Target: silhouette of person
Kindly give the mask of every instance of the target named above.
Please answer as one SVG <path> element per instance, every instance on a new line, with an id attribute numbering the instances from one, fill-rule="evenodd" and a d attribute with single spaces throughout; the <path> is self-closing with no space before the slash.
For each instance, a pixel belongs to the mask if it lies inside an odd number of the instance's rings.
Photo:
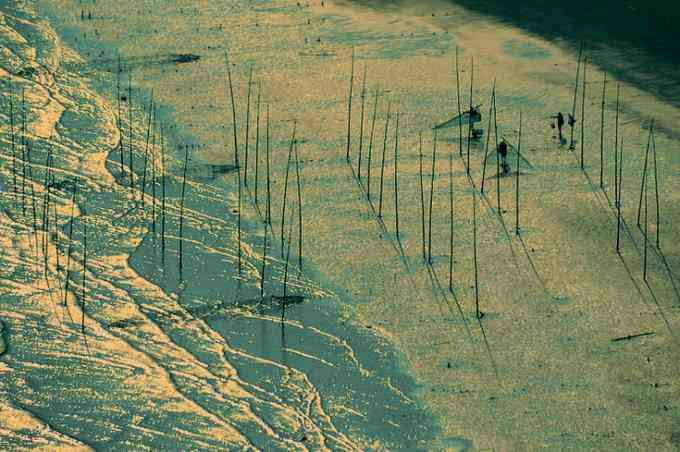
<path id="1" fill-rule="evenodd" d="M 560 143 L 561 142 L 563 141 L 562 127 L 564 126 L 565 120 L 564 122 L 564 117 L 561 112 L 558 112 L 556 117 L 557 121 L 557 125 L 558 129 Z"/>
<path id="2" fill-rule="evenodd" d="M 501 161 L 502 175 L 508 175 L 510 168 L 507 162 L 508 146 L 504 138 L 503 138 L 501 142 L 498 147 L 498 152 L 500 156 Z"/>

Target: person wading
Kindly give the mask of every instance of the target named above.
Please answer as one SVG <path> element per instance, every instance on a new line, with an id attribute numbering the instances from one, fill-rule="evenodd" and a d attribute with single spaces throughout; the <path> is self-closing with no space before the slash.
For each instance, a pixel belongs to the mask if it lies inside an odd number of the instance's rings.
<path id="1" fill-rule="evenodd" d="M 498 147 L 498 151 L 501 160 L 502 176 L 508 175 L 510 168 L 507 162 L 508 146 L 504 138 L 503 138 L 501 142 Z"/>
<path id="2" fill-rule="evenodd" d="M 558 112 L 557 115 L 552 117 L 552 118 L 557 120 L 557 124 L 559 139 L 561 145 L 564 141 L 562 130 L 563 127 L 565 122 L 564 117 L 561 112 Z M 554 129 L 554 124 L 552 126 Z"/>

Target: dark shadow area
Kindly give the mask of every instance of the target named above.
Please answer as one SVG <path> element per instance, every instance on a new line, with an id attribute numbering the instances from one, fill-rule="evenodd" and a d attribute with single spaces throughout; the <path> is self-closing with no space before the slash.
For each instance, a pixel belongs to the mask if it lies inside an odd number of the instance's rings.
<path id="1" fill-rule="evenodd" d="M 521 28 L 551 41 L 562 40 L 575 49 L 583 41 L 590 61 L 624 81 L 647 91 L 668 102 L 680 106 L 680 9 L 680 2 L 668 0 L 573 0 L 569 1 L 521 0 L 516 1 L 494 0 L 448 0 L 454 4 L 460 5 L 478 14 L 490 16 L 501 22 Z M 370 7 L 407 5 L 410 0 L 391 0 L 379 1 L 353 0 Z"/>

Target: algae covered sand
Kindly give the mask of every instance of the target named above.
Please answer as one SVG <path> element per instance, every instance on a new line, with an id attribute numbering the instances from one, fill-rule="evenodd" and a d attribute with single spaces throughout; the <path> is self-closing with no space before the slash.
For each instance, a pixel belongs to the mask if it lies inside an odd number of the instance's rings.
<path id="1" fill-rule="evenodd" d="M 7 323 L 16 378 L 5 392 L 8 406 L 42 415 L 55 433 L 97 448 L 132 441 L 159 447 L 189 445 L 269 448 L 515 450 L 672 450 L 677 447 L 678 413 L 678 209 L 677 108 L 641 85 L 629 85 L 614 72 L 606 75 L 603 190 L 599 188 L 602 66 L 586 63 L 585 130 L 581 140 L 579 104 L 575 152 L 560 146 L 550 126 L 552 114 L 571 111 L 577 50 L 569 42 L 551 41 L 453 3 L 209 2 L 37 2 L 39 14 L 49 18 L 61 38 L 81 55 L 65 53 L 62 68 L 85 79 L 100 95 L 108 116 L 108 144 L 93 147 L 86 163 L 64 162 L 75 175 L 97 168 L 94 206 L 86 208 L 89 234 L 109 246 L 92 248 L 90 335 L 91 350 L 134 350 L 150 361 L 110 394 L 132 393 L 114 403 L 97 400 L 96 383 L 81 416 L 91 421 L 84 428 L 68 414 L 46 419 L 65 410 L 44 391 L 20 389 L 35 374 L 19 364 L 38 360 L 13 354 L 12 325 L 55 323 L 33 342 L 69 343 L 56 361 L 90 356 L 75 325 L 67 339 L 50 308 L 49 293 L 20 292 L 34 255 L 30 222 L 8 220 L 6 230 L 27 230 L 9 247 L 17 250 L 14 292 L 25 306 L 0 315 Z M 175 247 L 171 246 L 164 275 L 158 243 L 149 232 L 149 208 L 128 210 L 139 193 L 125 188 L 116 150 L 116 68 L 119 60 L 133 82 L 135 164 L 140 175 L 151 91 L 171 145 L 172 225 L 176 229 L 183 146 L 191 144 L 185 282 L 177 284 Z M 290 289 L 307 300 L 287 310 L 285 336 L 281 336 L 277 310 L 250 309 L 248 300 L 258 300 L 264 178 L 255 183 L 254 168 L 263 171 L 263 130 L 255 131 L 256 101 L 261 86 L 262 105 L 271 107 L 272 220 L 269 296 L 280 293 L 285 271 L 280 252 L 282 204 L 289 145 L 295 119 L 302 178 L 304 239 L 301 274 L 294 264 Z M 520 178 L 520 236 L 515 235 L 515 179 L 495 177 L 495 164 L 489 170 L 483 197 L 479 194 L 493 78 L 496 82 L 498 135 L 518 147 L 519 110 L 523 113 L 522 153 L 533 168 Z M 457 129 L 440 135 L 433 172 L 431 128 L 457 113 L 455 52 L 459 53 L 462 105 L 481 104 L 484 139 L 470 143 L 470 180 L 466 171 L 468 141 L 460 150 Z M 636 224 L 639 190 L 650 119 L 655 118 L 661 216 L 657 221 L 652 182 L 649 186 L 647 281 L 643 281 L 645 238 Z M 225 51 L 231 63 L 244 197 L 242 241 L 237 249 L 234 210 L 238 207 L 236 173 L 214 176 L 209 167 L 234 163 L 230 97 L 225 70 Z M 432 263 L 423 263 L 418 133 L 423 132 L 424 176 L 432 185 Z M 614 203 L 615 95 L 621 82 L 618 146 L 623 147 L 621 254 L 615 253 L 616 215 Z M 11 184 L 11 146 L 5 132 L 3 182 L 10 212 L 19 210 Z M 352 49 L 356 54 L 349 166 L 346 161 L 347 105 Z M 97 406 L 120 414 L 121 419 L 102 427 Z M 249 69 L 253 70 L 248 147 L 245 153 Z M 385 156 L 382 218 L 377 218 L 382 152 Z M 360 143 L 363 73 L 367 67 L 363 137 Z M 449 288 L 449 232 L 453 231 L 452 292 Z M 378 111 L 372 144 L 368 144 L 376 92 Z M 239 247 L 247 276 L 235 278 Z M 53 371 L 44 381 L 60 381 L 61 365 L 46 366 Z M 295 197 L 288 197 L 287 219 L 297 217 Z M 293 227 L 291 250 L 296 262 L 299 239 Z M 476 234 L 478 264 L 476 287 L 473 257 Z M 167 381 L 159 395 L 149 381 Z M 476 291 L 484 318 L 475 317 Z M 76 298 L 66 301 L 78 319 Z M 583 140 L 585 172 L 578 165 Z M 453 192 L 453 223 L 450 219 L 450 187 Z M 399 199 L 399 236 L 394 202 Z M 367 201 L 369 166 L 372 203 Z M 387 103 L 392 114 L 385 134 Z M 82 372 L 101 372 L 93 363 Z M 257 189 L 260 210 L 252 208 Z M 77 244 L 82 224 L 75 222 Z M 68 220 L 68 202 L 60 213 Z"/>

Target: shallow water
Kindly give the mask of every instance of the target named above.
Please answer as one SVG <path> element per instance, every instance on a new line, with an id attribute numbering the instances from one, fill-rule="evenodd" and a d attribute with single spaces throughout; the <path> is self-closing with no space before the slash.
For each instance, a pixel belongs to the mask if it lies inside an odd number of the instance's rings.
<path id="1" fill-rule="evenodd" d="M 27 139 L 33 143 L 32 162 L 45 162 L 49 146 L 54 152 L 52 204 L 48 212 L 55 217 L 45 254 L 39 227 L 32 232 L 33 197 L 26 196 L 25 185 L 34 186 L 38 221 L 42 221 L 43 166 L 34 163 L 28 178 L 14 196 L 8 114 L 3 114 L 3 229 L 20 231 L 4 261 L 2 317 L 10 347 L 2 359 L 0 397 L 4 411 L 15 410 L 18 416 L 34 416 L 40 426 L 0 424 L 4 444 L 21 449 L 30 441 L 92 446 L 97 449 L 203 448 L 330 448 L 334 450 L 426 448 L 436 431 L 432 420 L 409 395 L 415 384 L 400 371 L 397 354 L 385 341 L 353 324 L 336 294 L 314 281 L 291 266 L 288 294 L 304 296 L 304 302 L 287 307 L 285 329 L 279 320 L 280 304 L 274 299 L 268 310 L 253 310 L 250 301 L 258 299 L 262 222 L 256 217 L 244 220 L 242 244 L 244 276 L 236 278 L 235 199 L 231 187 L 218 179 L 201 177 L 207 165 L 194 158 L 190 161 L 184 216 L 184 266 L 181 280 L 178 274 L 177 231 L 183 148 L 166 135 L 167 191 L 166 249 L 161 249 L 161 177 L 153 171 L 161 165 L 158 132 L 153 134 L 149 153 L 143 126 L 146 117 L 138 102 L 133 108 L 135 185 L 139 187 L 147 155 L 149 185 L 141 208 L 139 195 L 128 188 L 130 173 L 120 171 L 116 106 L 106 103 L 71 67 L 107 80 L 96 84 L 111 90 L 111 75 L 100 73 L 59 43 L 42 47 L 51 25 L 35 16 L 30 5 L 19 2 L 4 9 L 3 49 L 13 51 L 14 65 L 8 68 L 14 90 L 26 86 Z M 283 267 L 275 242 L 270 244 L 265 292 L 274 296 L 282 293 Z M 54 82 L 33 84 L 18 75 L 20 69 L 48 61 L 45 72 Z M 40 116 L 48 99 L 55 99 L 63 111 L 51 116 Z M 73 184 L 78 187 L 71 245 L 69 219 Z M 127 133 L 130 125 L 123 116 L 123 161 L 129 164 Z M 85 222 L 87 226 L 87 272 L 82 272 Z M 68 309 L 62 306 L 62 285 L 69 279 Z M 39 265 L 45 259 L 48 270 L 41 284 Z M 80 330 L 82 305 L 86 311 L 84 336 Z M 8 83 L 4 84 L 3 103 L 9 103 Z M 33 241 L 36 245 L 35 264 L 31 256 Z"/>
<path id="2" fill-rule="evenodd" d="M 63 0 L 54 20 L 61 33 L 95 64 L 110 70 L 119 50 L 145 90 L 135 93 L 135 105 L 146 101 L 153 86 L 176 143 L 201 143 L 191 167 L 192 180 L 186 232 L 197 239 L 186 246 L 209 254 L 206 264 L 187 256 L 186 270 L 211 280 L 231 281 L 234 271 L 233 224 L 221 222 L 235 206 L 234 189 L 221 208 L 217 196 L 236 176 L 227 174 L 218 182 L 209 182 L 197 156 L 225 165 L 231 162 L 230 118 L 228 98 L 225 94 L 224 51 L 229 50 L 238 101 L 238 128 L 242 134 L 249 63 L 276 113 L 273 148 L 275 233 L 270 253 L 279 257 L 281 191 L 292 118 L 297 118 L 303 159 L 305 204 L 305 280 L 292 282 L 315 293 L 314 302 L 297 305 L 288 312 L 290 321 L 317 315 L 315 308 L 342 319 L 353 310 L 336 309 L 331 292 L 356 307 L 361 323 L 399 345 L 420 385 L 416 394 L 437 417 L 444 445 L 505 450 L 529 450 L 542 448 L 639 450 L 641 444 L 666 451 L 677 419 L 677 301 L 677 202 L 677 136 L 672 132 L 678 109 L 612 72 L 607 73 L 604 190 L 598 190 L 601 64 L 589 64 L 584 141 L 576 130 L 577 145 L 585 142 L 585 173 L 578 166 L 578 155 L 558 144 L 548 118 L 558 110 L 571 112 L 576 59 L 575 43 L 550 39 L 493 16 L 444 2 L 381 2 L 374 11 L 343 2 L 300 4 L 284 1 L 261 2 L 191 1 L 99 4 L 92 21 L 75 19 L 82 3 Z M 191 394 L 209 412 L 225 413 L 210 402 L 215 396 L 186 376 L 185 367 L 211 381 L 195 358 L 221 366 L 222 374 L 237 371 L 243 387 L 228 386 L 226 393 L 253 392 L 252 413 L 238 419 L 240 430 L 261 442 L 262 420 L 297 440 L 299 413 L 263 409 L 274 396 L 286 401 L 310 394 L 314 384 L 325 388 L 335 340 L 288 323 L 285 350 L 276 325 L 276 306 L 253 306 L 258 287 L 243 281 L 243 307 L 204 318 L 210 330 L 193 321 L 184 309 L 201 316 L 220 300 L 238 298 L 233 283 L 211 284 L 160 285 L 167 292 L 180 291 L 181 298 L 168 297 L 144 280 L 160 281 L 157 251 L 147 237 L 131 263 L 145 280 L 112 261 L 110 273 L 120 272 L 133 282 L 119 284 L 123 294 L 130 293 L 143 314 L 162 327 L 137 340 L 125 328 L 126 339 L 147 351 L 173 349 L 172 360 L 153 354 L 163 367 L 171 368 L 178 394 Z M 433 265 L 421 264 L 420 200 L 418 196 L 418 132 L 423 132 L 426 157 L 432 148 L 429 128 L 455 113 L 455 47 L 460 49 L 463 105 L 467 105 L 472 56 L 475 60 L 473 97 L 487 120 L 492 79 L 497 78 L 499 134 L 516 143 L 519 109 L 524 112 L 523 154 L 535 170 L 521 180 L 522 236 L 513 235 L 514 180 L 489 176 L 487 194 L 476 206 L 482 323 L 474 318 L 472 199 L 475 192 L 457 155 L 456 130 L 444 137 L 434 182 Z M 367 62 L 369 98 L 381 86 L 378 134 L 381 146 L 386 99 L 401 113 L 400 171 L 401 243 L 394 236 L 394 134 L 388 136 L 384 218 L 376 219 L 345 159 L 345 103 L 352 45 L 356 50 L 355 94 L 359 96 L 361 72 Z M 647 128 L 652 117 L 659 122 L 658 147 L 663 186 L 661 231 L 668 266 L 655 254 L 647 286 L 641 279 L 642 237 L 633 225 Z M 627 151 L 623 173 L 624 248 L 619 256 L 612 250 L 617 218 L 611 203 L 616 83 L 622 87 L 620 140 Z M 448 193 L 448 174 L 454 175 L 455 291 L 447 293 Z M 249 228 L 243 247 L 248 275 L 254 275 L 260 236 L 256 214 L 246 210 Z M 309 443 L 325 435 L 337 444 L 343 440 L 317 411 L 309 411 Z M 660 333 L 626 347 L 607 347 L 612 337 L 650 329 Z M 81 64 L 70 67 L 93 77 L 100 92 L 112 91 L 113 81 Z M 484 142 L 471 143 L 472 179 L 480 180 Z M 201 55 L 199 62 L 178 66 L 164 65 L 177 51 Z M 289 373 L 272 363 L 292 363 L 309 370 L 309 383 L 298 373 Z M 210 332 L 219 331 L 228 337 L 228 364 L 219 357 L 220 338 Z M 356 169 L 358 120 L 354 118 L 351 162 Z M 149 341 L 162 332 L 170 344 L 148 350 Z M 360 369 L 344 346 L 337 345 L 350 369 Z M 308 342 L 323 344 L 328 349 L 309 358 Z M 496 192 L 503 202 L 504 218 L 495 213 Z M 291 389 L 274 392 L 278 379 L 286 379 Z M 631 54 L 619 60 L 609 55 L 608 63 L 631 63 Z M 182 163 L 172 161 L 175 187 Z M 333 426 L 346 425 L 337 407 Z M 150 327 L 140 315 L 128 323 Z M 264 334 L 244 330 L 257 322 Z M 374 176 L 381 165 L 374 153 Z M 280 262 L 274 280 L 281 282 Z M 207 218 L 216 230 L 204 228 Z"/>

